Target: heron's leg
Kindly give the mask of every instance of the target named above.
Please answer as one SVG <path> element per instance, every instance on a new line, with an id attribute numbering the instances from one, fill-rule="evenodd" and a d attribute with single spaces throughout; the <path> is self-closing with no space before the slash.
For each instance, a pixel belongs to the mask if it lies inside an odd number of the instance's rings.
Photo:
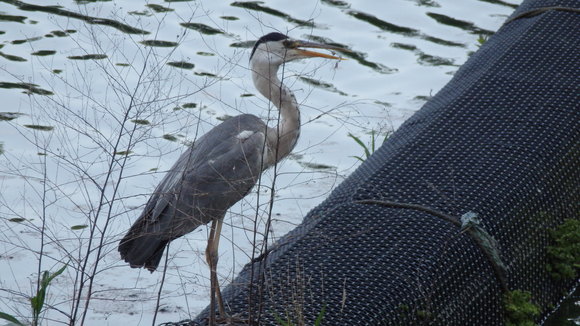
<path id="1" fill-rule="evenodd" d="M 213 246 L 215 235 L 216 224 L 216 220 L 213 220 L 211 227 L 205 254 L 208 265 L 210 269 L 210 305 L 209 322 L 209 326 L 215 326 L 216 321 L 215 314 L 215 280 L 214 276 L 215 276 L 214 270 L 213 257 L 212 257 L 214 253 Z"/>
<path id="2" fill-rule="evenodd" d="M 215 254 L 214 266 L 215 280 L 216 286 L 215 290 L 218 306 L 219 311 L 222 318 L 226 318 L 227 317 L 222 299 L 221 294 L 220 286 L 217 277 L 217 265 L 219 258 L 218 248 L 221 236 L 221 231 L 223 223 L 223 218 L 217 220 L 214 240 L 215 244 L 215 249 L 214 256 Z"/>
<path id="3" fill-rule="evenodd" d="M 210 281 L 211 285 L 210 308 L 210 324 L 211 326 L 215 325 L 215 298 L 217 297 L 218 308 L 221 318 L 226 318 L 225 310 L 217 277 L 217 265 L 219 258 L 218 253 L 219 243 L 223 221 L 222 219 L 214 219 L 212 222 L 208 243 L 206 250 L 206 259 L 210 268 Z"/>

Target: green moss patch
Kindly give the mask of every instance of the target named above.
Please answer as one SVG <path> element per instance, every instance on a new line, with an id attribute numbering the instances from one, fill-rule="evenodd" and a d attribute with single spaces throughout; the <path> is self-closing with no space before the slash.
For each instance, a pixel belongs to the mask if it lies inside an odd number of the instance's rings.
<path id="1" fill-rule="evenodd" d="M 576 279 L 580 268 L 580 220 L 568 219 L 562 224 L 549 232 L 554 244 L 547 247 L 548 263 L 546 268 L 552 277 L 557 280 Z"/>
<path id="2" fill-rule="evenodd" d="M 528 291 L 515 290 L 505 294 L 504 301 L 506 316 L 506 326 L 535 326 L 534 318 L 540 315 L 540 309 L 538 305 L 534 304 L 531 300 L 531 295 Z"/>

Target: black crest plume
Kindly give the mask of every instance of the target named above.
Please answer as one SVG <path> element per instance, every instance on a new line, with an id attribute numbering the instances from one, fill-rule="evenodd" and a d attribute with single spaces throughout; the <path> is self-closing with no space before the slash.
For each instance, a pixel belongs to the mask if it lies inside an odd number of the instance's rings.
<path id="1" fill-rule="evenodd" d="M 257 48 L 260 44 L 272 41 L 280 41 L 286 39 L 290 38 L 289 37 L 283 34 L 277 32 L 273 32 L 268 34 L 267 34 L 259 38 L 256 42 L 251 53 L 250 59 L 250 61 L 253 56 Z"/>

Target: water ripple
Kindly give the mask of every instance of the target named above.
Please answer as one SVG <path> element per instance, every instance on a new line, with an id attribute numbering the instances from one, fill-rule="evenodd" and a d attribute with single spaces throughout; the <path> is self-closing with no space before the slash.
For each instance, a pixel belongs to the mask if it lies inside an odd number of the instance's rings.
<path id="1" fill-rule="evenodd" d="M 457 66 L 453 60 L 444 58 L 437 56 L 427 54 L 417 48 L 416 46 L 408 44 L 398 43 L 392 43 L 391 45 L 395 48 L 406 50 L 413 52 L 418 57 L 417 61 L 419 64 L 431 66 Z"/>
<path id="2" fill-rule="evenodd" d="M 346 13 L 358 19 L 366 22 L 381 29 L 381 30 L 405 36 L 406 37 L 411 37 L 420 38 L 430 42 L 446 46 L 461 47 L 465 47 L 464 44 L 441 39 L 436 37 L 431 36 L 421 33 L 419 30 L 407 27 L 396 25 L 380 19 L 375 16 L 359 11 L 354 10 L 350 10 Z"/>
<path id="3" fill-rule="evenodd" d="M 314 35 L 305 35 L 304 37 L 312 41 L 316 42 L 330 45 L 335 46 L 349 50 L 341 53 L 345 57 L 347 57 L 356 61 L 362 65 L 370 68 L 377 72 L 384 74 L 388 74 L 393 73 L 399 71 L 395 68 L 390 68 L 380 63 L 373 62 L 366 60 L 367 54 L 362 52 L 352 50 L 349 46 L 339 43 L 333 41 L 327 38 Z"/>
<path id="4" fill-rule="evenodd" d="M 485 2 L 493 4 L 501 5 L 512 8 L 514 9 L 518 7 L 518 5 L 512 4 L 504 1 L 498 0 L 479 0 L 477 1 Z"/>
<path id="5" fill-rule="evenodd" d="M 479 35 L 486 35 L 490 36 L 494 34 L 494 32 L 477 27 L 473 23 L 461 20 L 444 15 L 430 12 L 426 14 L 441 24 L 459 28 L 466 31 Z"/>
<path id="6" fill-rule="evenodd" d="M 304 82 L 315 87 L 344 96 L 348 96 L 348 94 L 336 88 L 333 84 L 310 78 L 302 76 L 298 77 Z"/>
<path id="7" fill-rule="evenodd" d="M 4 82 L 0 82 L 0 88 L 9 89 L 23 89 L 26 91 L 23 93 L 28 94 L 49 95 L 53 95 L 54 93 L 53 92 L 37 87 L 40 86 L 35 84 L 29 83 L 22 83 Z"/>
<path id="8" fill-rule="evenodd" d="M 6 15 L 2 14 L 1 16 L 0 14 L 0 22 L 17 22 L 25 24 L 24 20 L 28 18 L 26 16 L 22 16 Z"/>
<path id="9" fill-rule="evenodd" d="M 336 0 L 322 0 L 321 2 L 329 6 L 334 7 L 340 8 L 342 9 L 346 9 L 350 8 L 350 4 L 344 1 Z"/>
<path id="10" fill-rule="evenodd" d="M 99 60 L 106 59 L 108 56 L 104 54 L 85 54 L 87 55 L 75 56 L 68 56 L 67 58 L 71 60 Z"/>
<path id="11" fill-rule="evenodd" d="M 8 54 L 5 53 L 0 51 L 0 56 L 10 61 L 19 62 L 24 62 L 28 60 L 19 56 Z"/>
<path id="12" fill-rule="evenodd" d="M 431 0 L 411 0 L 414 2 L 419 6 L 434 7 L 441 7 L 441 5 L 435 1 Z"/>
<path id="13" fill-rule="evenodd" d="M 191 29 L 203 34 L 210 35 L 220 34 L 224 34 L 224 32 L 215 28 L 209 26 L 201 23 L 192 23 L 189 22 L 185 23 L 180 23 L 180 25 L 186 28 Z"/>
<path id="14" fill-rule="evenodd" d="M 150 8 L 157 13 L 162 13 L 174 11 L 174 9 L 165 7 L 157 4 L 147 4 L 146 6 Z"/>
<path id="15" fill-rule="evenodd" d="M 45 6 L 30 4 L 15 0 L 0 0 L 0 2 L 4 2 L 15 6 L 24 11 L 31 11 L 44 12 L 61 16 L 82 20 L 90 24 L 106 25 L 117 29 L 128 34 L 150 34 L 147 31 L 132 27 L 115 20 L 110 19 L 87 16 L 74 12 L 62 9 L 56 6 Z"/>
<path id="16" fill-rule="evenodd" d="M 158 47 L 175 47 L 179 45 L 177 42 L 168 41 L 160 40 L 144 40 L 139 42 L 140 43 L 147 46 Z"/>
<path id="17" fill-rule="evenodd" d="M 285 19 L 287 21 L 301 26 L 312 27 L 318 27 L 313 21 L 309 20 L 307 21 L 294 18 L 289 15 L 282 12 L 278 10 L 261 5 L 262 2 L 258 1 L 249 1 L 245 2 L 241 1 L 231 3 L 231 6 L 236 7 L 244 8 L 250 10 L 262 12 Z"/>

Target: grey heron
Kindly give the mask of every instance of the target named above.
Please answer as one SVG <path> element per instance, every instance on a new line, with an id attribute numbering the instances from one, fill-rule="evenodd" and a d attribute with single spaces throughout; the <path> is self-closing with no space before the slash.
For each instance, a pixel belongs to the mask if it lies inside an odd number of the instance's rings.
<path id="1" fill-rule="evenodd" d="M 319 57 L 331 59 L 342 59 L 333 55 L 308 50 L 304 48 L 339 50 L 344 49 L 328 45 L 293 39 L 281 33 L 271 33 L 262 37 L 255 43 L 250 58 L 250 67 L 254 84 L 258 91 L 280 110 L 280 118 L 276 127 L 270 127 L 258 117 L 250 114 L 244 114 L 230 118 L 215 127 L 195 141 L 180 157 L 164 177 L 149 199 L 142 213 L 121 241 L 118 249 L 122 258 L 134 268 L 145 268 L 152 272 L 158 267 L 166 245 L 171 241 L 193 231 L 200 226 L 212 222 L 206 252 L 206 259 L 210 269 L 211 294 L 210 309 L 210 324 L 215 324 L 215 299 L 222 319 L 226 316 L 217 279 L 218 248 L 223 219 L 227 210 L 246 195 L 256 183 L 262 172 L 288 155 L 296 144 L 300 131 L 300 114 L 298 104 L 291 90 L 284 85 L 277 76 L 279 68 L 286 62 L 304 58 Z"/>

